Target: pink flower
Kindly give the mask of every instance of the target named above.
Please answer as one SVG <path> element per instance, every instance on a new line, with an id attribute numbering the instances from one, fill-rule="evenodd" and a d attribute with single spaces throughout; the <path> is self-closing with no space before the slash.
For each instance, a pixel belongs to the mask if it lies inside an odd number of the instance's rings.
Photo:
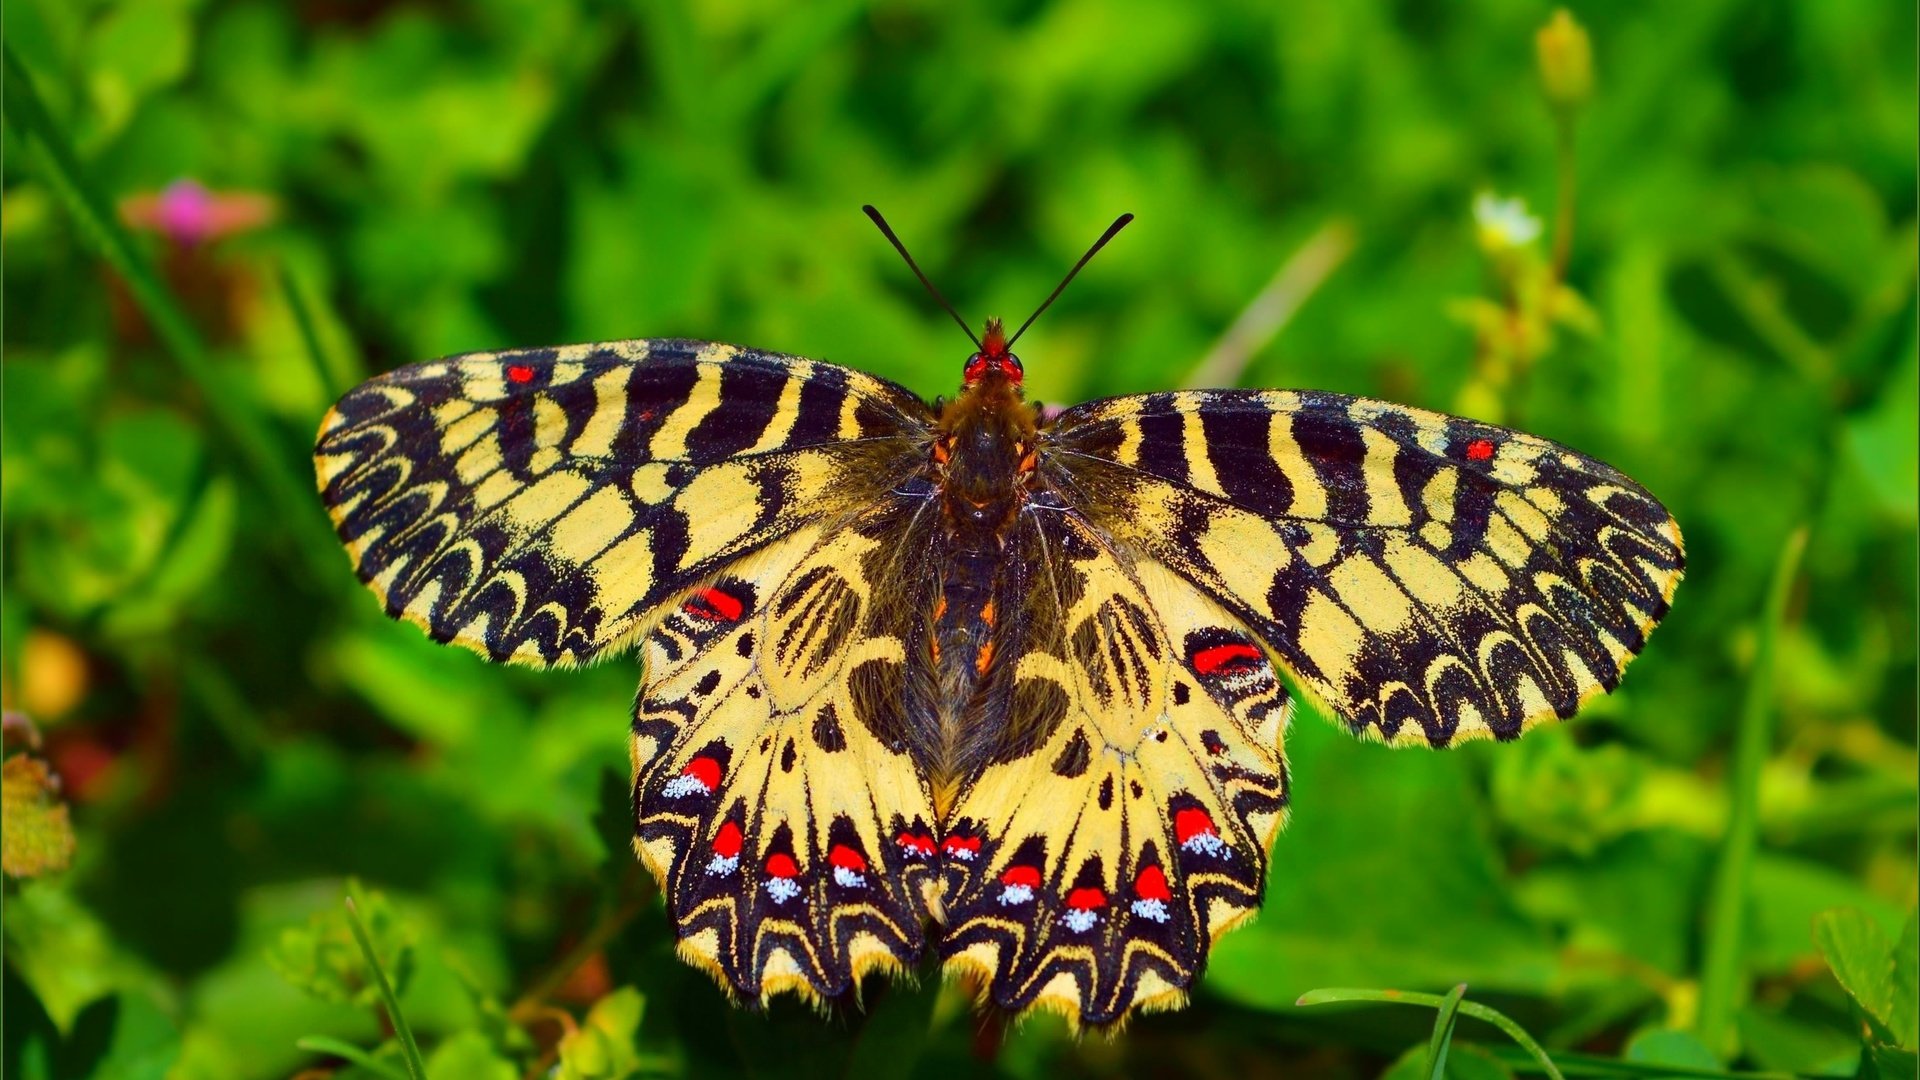
<path id="1" fill-rule="evenodd" d="M 158 233 L 184 247 L 191 247 L 226 235 L 253 230 L 271 221 L 275 212 L 275 203 L 270 196 L 251 192 L 213 192 L 195 180 L 179 179 L 157 194 L 134 195 L 121 200 L 121 217 L 130 225 Z"/>

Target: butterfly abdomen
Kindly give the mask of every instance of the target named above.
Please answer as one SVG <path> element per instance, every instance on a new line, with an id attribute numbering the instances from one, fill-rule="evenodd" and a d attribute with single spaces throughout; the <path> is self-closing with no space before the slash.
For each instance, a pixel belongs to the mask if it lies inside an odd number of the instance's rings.
<path id="1" fill-rule="evenodd" d="M 969 382 L 961 394 L 942 408 L 931 451 L 930 469 L 940 505 L 939 574 L 927 661 L 933 670 L 931 699 L 920 713 L 935 730 L 929 733 L 926 766 L 936 792 L 953 787 L 990 755 L 999 731 L 976 701 L 995 666 L 1000 613 L 996 603 L 1007 563 L 1006 544 L 1020 512 L 1035 465 L 1037 410 L 1022 400 L 1018 384 L 996 372 Z"/>

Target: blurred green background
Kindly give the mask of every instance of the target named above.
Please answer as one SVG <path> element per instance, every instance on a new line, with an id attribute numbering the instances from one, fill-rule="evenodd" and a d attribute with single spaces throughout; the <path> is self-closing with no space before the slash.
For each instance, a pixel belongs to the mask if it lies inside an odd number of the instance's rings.
<path id="1" fill-rule="evenodd" d="M 1549 6 L 1516 0 L 1184 5 L 1134 1 L 647 4 L 589 0 L 15 0 L 5 6 L 4 679 L 7 710 L 6 1076 L 369 1077 L 401 1065 L 339 904 L 351 878 L 434 1077 L 781 1074 L 1233 1077 L 1418 1075 L 1431 1009 L 1295 1007 L 1311 987 L 1468 988 L 1553 1047 L 1658 1076 L 1663 1065 L 1911 1076 L 1915 888 L 1915 13 L 1908 3 L 1590 3 L 1593 88 L 1552 108 L 1536 66 Z M 625 847 L 626 721 L 636 663 L 547 676 L 493 668 L 379 617 L 308 493 L 311 434 L 333 397 L 369 373 L 455 351 L 642 336 L 714 338 L 853 364 L 932 395 L 953 389 L 968 346 L 857 210 L 876 202 L 963 313 L 1022 318 L 1118 211 L 1140 216 L 1021 343 L 1032 392 L 1049 403 L 1203 382 L 1327 388 L 1504 420 L 1602 457 L 1645 483 L 1683 523 L 1690 567 L 1671 614 L 1617 695 L 1516 745 L 1427 754 L 1356 744 L 1313 716 L 1294 724 L 1295 815 L 1276 846 L 1264 915 L 1220 944 L 1191 1009 L 1078 1043 L 1051 1019 L 999 1033 L 930 975 L 822 1019 L 790 1001 L 750 1014 L 672 956 L 672 933 Z M 1450 1075 L 1509 1076 L 1505 1037 L 1465 1020 Z"/>

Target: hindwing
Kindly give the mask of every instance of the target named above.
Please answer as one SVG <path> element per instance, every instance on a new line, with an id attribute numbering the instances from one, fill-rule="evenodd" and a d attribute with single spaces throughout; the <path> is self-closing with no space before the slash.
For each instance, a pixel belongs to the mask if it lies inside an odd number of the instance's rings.
<path id="1" fill-rule="evenodd" d="M 1542 719 L 1569 716 L 1589 697 L 1612 688 L 1667 607 L 1685 564 L 1679 528 L 1661 504 L 1632 480 L 1601 463 L 1543 439 L 1454 417 L 1358 398 L 1314 392 L 1202 391 L 1110 399 L 1068 409 L 1046 433 L 1048 479 L 1069 503 L 1125 546 L 1165 563 L 1246 622 L 1297 683 L 1361 734 L 1438 746 L 1475 737 L 1513 738 Z"/>
<path id="2" fill-rule="evenodd" d="M 541 666 L 585 661 L 638 632 L 658 605 L 739 556 L 794 529 L 864 504 L 888 485 L 927 426 L 926 408 L 912 393 L 879 379 L 832 365 L 717 344 L 669 340 L 638 341 L 470 355 L 401 368 L 348 392 L 324 420 L 314 455 L 322 498 L 362 580 L 381 596 L 388 613 L 489 657 Z"/>
<path id="3" fill-rule="evenodd" d="M 1254 913 L 1262 896 L 1269 843 L 1282 824 L 1288 796 L 1281 741 L 1291 705 L 1265 653 L 1238 620 L 1187 582 L 1153 561 L 1127 559 L 1076 516 L 1036 511 L 1022 522 L 1018 552 L 1026 595 L 1013 597 L 1002 676 L 1012 682 L 1010 740 L 1004 752 L 966 785 L 951 816 L 945 846 L 970 845 L 974 858 L 949 862 L 941 952 L 950 968 L 976 977 L 984 997 L 1006 1010 L 1049 1009 L 1088 1026 L 1112 1025 L 1137 1008 L 1177 1008 L 1198 976 L 1213 940 Z"/>
<path id="4" fill-rule="evenodd" d="M 922 777 L 890 729 L 899 723 L 902 676 L 914 610 L 881 568 L 892 559 L 881 536 L 857 524 L 840 529 L 801 528 L 690 591 L 645 638 L 646 675 L 634 715 L 636 850 L 661 881 L 686 959 L 714 973 L 727 990 L 753 1000 L 790 990 L 817 999 L 847 994 L 867 970 L 909 970 L 923 951 L 933 877 L 933 813 Z"/>

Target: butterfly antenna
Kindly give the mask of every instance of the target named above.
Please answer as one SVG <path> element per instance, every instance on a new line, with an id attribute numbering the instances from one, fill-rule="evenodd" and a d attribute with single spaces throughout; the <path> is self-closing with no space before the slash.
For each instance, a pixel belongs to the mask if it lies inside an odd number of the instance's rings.
<path id="1" fill-rule="evenodd" d="M 876 208 L 868 203 L 861 208 L 889 241 L 932 296 L 956 322 L 973 342 L 977 349 L 985 348 L 966 322 L 920 269 L 905 247 Z"/>
<path id="2" fill-rule="evenodd" d="M 1073 267 L 1052 293 L 1028 319 L 1024 322 L 1007 343 L 1009 349 L 1035 320 L 1051 305 L 1089 260 L 1135 218 L 1132 213 L 1122 213 L 1106 230 Z"/>

